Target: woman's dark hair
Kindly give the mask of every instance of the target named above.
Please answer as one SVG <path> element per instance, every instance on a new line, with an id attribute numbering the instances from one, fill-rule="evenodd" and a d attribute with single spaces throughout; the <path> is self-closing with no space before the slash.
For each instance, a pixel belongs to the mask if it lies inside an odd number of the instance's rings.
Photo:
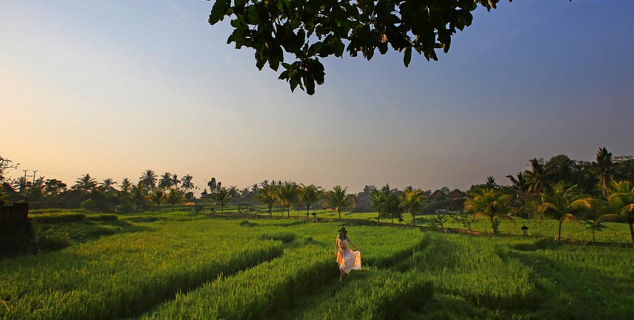
<path id="1" fill-rule="evenodd" d="M 339 234 L 340 239 L 347 239 L 347 229 L 346 231 L 345 227 L 343 227 L 339 230 L 340 236 Z M 343 233 L 343 235 L 340 234 Z"/>

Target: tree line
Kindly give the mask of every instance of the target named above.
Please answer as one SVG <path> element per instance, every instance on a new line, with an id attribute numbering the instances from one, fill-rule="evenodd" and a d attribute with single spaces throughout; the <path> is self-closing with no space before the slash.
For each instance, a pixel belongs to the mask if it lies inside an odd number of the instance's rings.
<path id="1" fill-rule="evenodd" d="M 311 209 L 327 207 L 337 211 L 340 220 L 342 211 L 361 208 L 375 210 L 377 214 L 377 224 L 383 219 L 402 219 L 403 214 L 411 214 L 412 222 L 416 226 L 416 216 L 422 213 L 432 213 L 449 208 L 450 200 L 447 196 L 449 189 L 445 187 L 438 191 L 445 197 L 431 197 L 431 190 L 424 191 L 410 186 L 402 190 L 390 188 L 388 184 L 382 187 L 367 186 L 359 194 L 349 194 L 346 187 L 338 185 L 328 191 L 320 186 L 277 180 L 266 180 L 241 189 L 234 186 L 226 187 L 214 178 L 210 179 L 197 200 L 194 193 L 193 177 L 189 174 L 182 177 L 166 172 L 159 176 L 152 170 L 145 170 L 134 184 L 128 177 L 118 183 L 109 178 L 99 182 L 88 174 L 82 175 L 70 188 L 61 180 L 40 178 L 29 181 L 23 177 L 12 179 L 5 178 L 7 170 L 18 168 L 9 159 L 0 158 L 0 182 L 8 183 L 17 191 L 18 201 L 28 201 L 50 207 L 84 208 L 104 212 L 119 212 L 142 211 L 154 208 L 160 210 L 162 204 L 167 203 L 174 209 L 176 205 L 186 202 L 208 203 L 219 207 L 221 214 L 229 204 L 248 205 L 263 204 L 271 217 L 275 206 L 281 207 L 289 218 L 291 209 L 304 209 L 308 220 Z M 488 219 L 494 233 L 498 233 L 499 224 L 505 221 L 512 223 L 518 218 L 540 218 L 547 216 L 559 221 L 557 238 L 561 239 L 561 227 L 564 222 L 582 219 L 589 221 L 598 229 L 601 222 L 609 220 L 628 223 L 634 244 L 634 159 L 630 156 L 615 156 L 605 148 L 600 148 L 594 161 L 584 161 L 574 160 L 565 155 L 557 155 L 548 160 L 534 158 L 529 161 L 529 169 L 508 176 L 511 185 L 499 185 L 493 177 L 488 177 L 484 184 L 473 185 L 466 193 L 468 198 L 456 211 L 464 222 L 480 219 Z M 6 190 L 3 196 L 8 197 Z"/>
<path id="2" fill-rule="evenodd" d="M 508 176 L 512 184 L 508 186 L 499 186 L 491 176 L 484 184 L 473 186 L 469 192 L 469 197 L 465 203 L 464 211 L 472 215 L 474 219 L 489 219 L 494 233 L 498 234 L 498 226 L 503 221 L 514 223 L 515 218 L 533 218 L 540 219 L 545 216 L 558 220 L 557 241 L 561 239 L 562 223 L 584 219 L 592 230 L 600 229 L 603 221 L 626 222 L 629 226 L 632 241 L 634 244 L 634 159 L 630 156 L 616 157 L 604 147 L 598 150 L 595 160 L 591 162 L 574 160 L 565 155 L 556 155 L 546 162 L 542 159 L 531 159 L 529 163 L 530 169 Z"/>

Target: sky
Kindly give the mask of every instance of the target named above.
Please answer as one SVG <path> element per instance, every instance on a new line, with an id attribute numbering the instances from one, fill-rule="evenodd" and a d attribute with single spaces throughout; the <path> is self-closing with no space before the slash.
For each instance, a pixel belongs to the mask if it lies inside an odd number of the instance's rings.
<path id="1" fill-rule="evenodd" d="M 356 193 L 366 185 L 412 186 L 426 190 L 444 187 L 467 189 L 493 175 L 499 183 L 508 183 L 506 176 L 527 169 L 529 159 L 565 154 L 575 159 L 590 160 L 603 145 L 616 155 L 634 155 L 634 18 L 634 0 L 530 0 L 502 1 L 496 11 L 476 10 L 472 26 L 454 36 L 449 54 L 439 53 L 439 61 L 429 62 L 416 54 L 406 69 L 399 54 L 376 55 L 371 61 L 350 57 L 325 59 L 326 81 L 312 97 L 298 90 L 291 94 L 288 84 L 267 68 L 257 71 L 252 49 L 237 50 L 225 42 L 231 31 L 228 20 L 211 27 L 207 21 L 213 2 L 186 0 L 91 1 L 67 0 L 0 0 L 0 155 L 20 164 L 20 169 L 38 170 L 37 176 L 60 179 L 71 185 L 78 176 L 88 173 L 99 180 L 106 178 L 136 180 L 145 169 L 194 176 L 194 183 L 202 188 L 212 176 L 225 185 L 247 186 L 263 180 L 288 180 L 330 188 L 339 184 Z M 21 170 L 13 170 L 13 178 L 23 174 Z"/>

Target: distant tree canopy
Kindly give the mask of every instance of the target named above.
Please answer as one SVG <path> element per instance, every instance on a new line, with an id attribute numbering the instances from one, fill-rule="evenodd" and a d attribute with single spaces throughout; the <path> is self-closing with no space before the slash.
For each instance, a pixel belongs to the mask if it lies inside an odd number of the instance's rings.
<path id="1" fill-rule="evenodd" d="M 383 55 L 391 48 L 402 53 L 405 66 L 409 65 L 414 51 L 430 60 L 437 60 L 436 50 L 441 49 L 446 53 L 450 49 L 452 35 L 472 24 L 472 12 L 479 4 L 489 10 L 496 7 L 499 0 L 365 0 L 348 1 L 326 0 L 215 0 L 208 22 L 213 25 L 227 17 L 231 18 L 231 25 L 234 29 L 227 42 L 234 43 L 237 49 L 244 47 L 255 49 L 256 66 L 261 70 L 267 63 L 271 69 L 277 71 L 281 63 L 283 70 L 278 78 L 289 82 L 292 92 L 298 86 L 312 96 L 315 91 L 315 84 L 324 84 L 325 70 L 319 59 L 331 56 L 342 57 L 346 50 L 352 58 L 360 55 L 369 60 L 374 56 L 376 49 Z M 285 63 L 285 53 L 293 57 L 295 62 Z"/>

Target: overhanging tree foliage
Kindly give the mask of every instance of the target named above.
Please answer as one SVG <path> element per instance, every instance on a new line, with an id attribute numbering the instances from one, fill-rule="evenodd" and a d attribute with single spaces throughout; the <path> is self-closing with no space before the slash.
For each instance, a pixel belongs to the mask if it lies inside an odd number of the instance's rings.
<path id="1" fill-rule="evenodd" d="M 315 84 L 324 84 L 325 70 L 319 59 L 331 56 L 342 57 L 346 50 L 352 58 L 361 55 L 370 61 L 377 49 L 383 55 L 391 48 L 402 53 L 405 66 L 409 65 L 414 51 L 430 60 L 437 60 L 436 49 L 448 52 L 453 34 L 471 25 L 473 19 L 472 12 L 479 4 L 488 10 L 495 8 L 499 0 L 364 0 L 348 1 L 326 0 L 215 0 L 208 22 L 213 25 L 227 17 L 231 17 L 231 25 L 234 29 L 227 42 L 234 43 L 237 49 L 246 47 L 255 49 L 256 66 L 261 70 L 267 63 L 276 72 L 282 64 L 283 70 L 278 78 L 289 82 L 292 92 L 298 86 L 312 96 L 315 91 Z M 285 53 L 296 60 L 291 63 L 285 63 Z"/>

